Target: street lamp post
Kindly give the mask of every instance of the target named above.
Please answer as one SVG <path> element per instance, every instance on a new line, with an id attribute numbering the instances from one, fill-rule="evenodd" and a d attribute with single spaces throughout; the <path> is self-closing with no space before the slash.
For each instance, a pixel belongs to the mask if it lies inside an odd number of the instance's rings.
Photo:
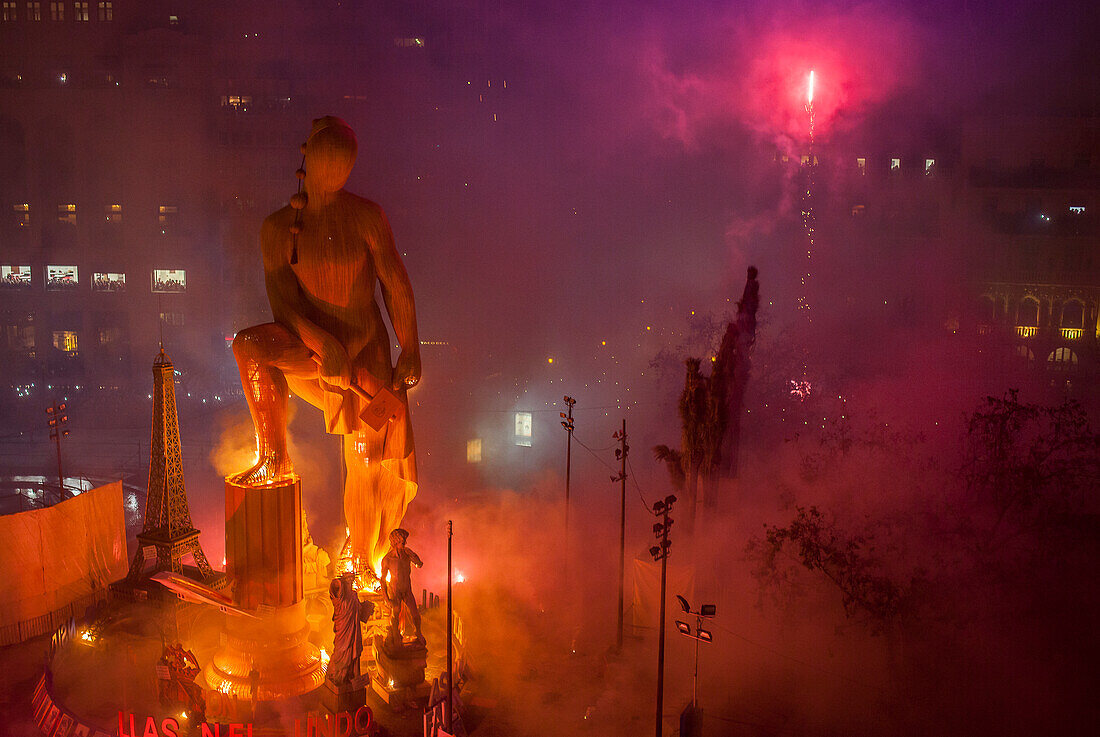
<path id="1" fill-rule="evenodd" d="M 69 418 L 65 413 L 67 405 L 61 402 L 46 409 L 50 431 L 49 438 L 55 441 L 56 447 L 58 482 L 58 501 L 64 500 L 64 485 L 61 455 L 61 438 L 69 435 L 69 430 L 65 428 Z"/>
<path id="2" fill-rule="evenodd" d="M 573 408 L 577 401 L 570 396 L 564 396 L 563 401 L 568 407 L 568 414 L 564 413 L 559 413 L 562 419 L 561 424 L 563 428 L 567 431 L 567 461 L 566 476 L 565 499 L 565 527 L 566 535 L 568 535 L 569 509 L 570 495 L 571 459 L 571 442 L 574 430 Z"/>
<path id="3" fill-rule="evenodd" d="M 444 714 L 444 719 L 447 731 L 453 734 L 453 686 L 454 682 L 453 661 L 453 619 L 452 586 L 453 575 L 452 564 L 452 548 L 453 526 L 452 520 L 447 520 L 447 624 L 446 628 L 447 644 L 447 699 Z"/>
<path id="4" fill-rule="evenodd" d="M 711 643 L 713 639 L 712 633 L 702 628 L 703 620 L 714 617 L 716 613 L 716 606 L 712 604 L 702 605 L 699 611 L 691 610 L 689 603 L 683 596 L 677 595 L 676 597 L 684 613 L 694 616 L 697 620 L 694 633 L 690 624 L 680 620 L 676 620 L 677 630 L 683 635 L 695 641 L 695 657 L 693 677 L 692 717 L 694 722 L 697 707 L 697 690 L 699 642 Z"/>
<path id="5" fill-rule="evenodd" d="M 677 497 L 669 495 L 662 501 L 658 501 L 653 504 L 653 514 L 662 516 L 662 521 L 654 524 L 653 530 L 660 543 L 650 548 L 650 553 L 655 561 L 661 561 L 661 574 L 657 687 L 655 737 L 662 737 L 663 727 L 663 706 L 665 623 L 665 612 L 667 569 L 667 561 L 671 544 L 669 537 L 670 528 L 673 522 L 669 515 Z"/>
<path id="6" fill-rule="evenodd" d="M 625 528 L 626 466 L 629 447 L 626 442 L 626 422 L 623 418 L 621 431 L 615 433 L 613 437 L 620 441 L 620 448 L 616 449 L 616 455 L 621 464 L 619 475 L 610 478 L 614 484 L 617 480 L 621 485 L 620 554 L 620 569 L 617 616 L 617 651 L 621 651 L 623 646 L 624 632 L 624 591 L 625 569 Z"/>

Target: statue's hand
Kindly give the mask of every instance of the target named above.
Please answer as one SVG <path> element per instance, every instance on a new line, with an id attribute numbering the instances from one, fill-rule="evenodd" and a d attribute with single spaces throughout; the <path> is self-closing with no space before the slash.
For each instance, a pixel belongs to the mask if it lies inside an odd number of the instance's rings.
<path id="1" fill-rule="evenodd" d="M 349 356 L 343 346 L 333 338 L 323 341 L 319 352 L 320 362 L 320 377 L 327 383 L 346 390 L 351 384 L 351 364 Z"/>
<path id="2" fill-rule="evenodd" d="M 411 389 L 418 383 L 421 377 L 421 361 L 419 352 L 402 351 L 398 359 L 393 374 L 393 387 L 395 391 Z"/>

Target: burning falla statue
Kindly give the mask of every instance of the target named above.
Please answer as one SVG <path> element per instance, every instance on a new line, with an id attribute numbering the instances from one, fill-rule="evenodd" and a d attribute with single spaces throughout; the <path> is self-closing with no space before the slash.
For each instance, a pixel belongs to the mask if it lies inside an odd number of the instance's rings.
<path id="1" fill-rule="evenodd" d="M 310 137 L 302 147 L 304 167 L 297 172 L 305 188 L 287 206 L 269 216 L 262 225 L 261 242 L 266 288 L 275 321 L 239 331 L 232 344 L 257 436 L 258 458 L 256 465 L 232 479 L 240 485 L 266 485 L 294 474 L 286 442 L 288 390 L 323 411 L 327 432 L 342 435 L 347 472 L 343 509 L 355 554 L 376 570 L 390 545 L 385 532 L 398 527 L 417 488 L 413 440 L 406 392 L 420 380 L 421 363 L 412 289 L 382 208 L 343 189 L 356 159 L 357 143 L 353 131 L 337 117 L 315 119 Z M 375 284 L 380 284 L 384 304 L 401 350 L 394 368 L 390 356 L 391 340 L 375 295 Z M 374 399 L 385 398 L 382 422 L 370 424 L 366 419 Z"/>

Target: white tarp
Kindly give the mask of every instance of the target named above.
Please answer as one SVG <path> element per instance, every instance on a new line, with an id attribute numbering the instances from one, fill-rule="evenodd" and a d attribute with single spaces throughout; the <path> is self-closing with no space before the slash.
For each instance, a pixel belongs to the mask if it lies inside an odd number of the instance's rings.
<path id="1" fill-rule="evenodd" d="M 633 589 L 631 615 L 631 622 L 636 631 L 647 630 L 656 631 L 659 621 L 659 615 L 661 564 L 650 559 L 636 558 L 633 562 Z M 667 570 L 666 585 L 666 625 L 670 624 L 681 610 L 675 598 L 677 594 L 682 595 L 691 603 L 694 592 L 694 572 L 690 566 L 669 563 Z"/>
<path id="2" fill-rule="evenodd" d="M 0 628 L 42 616 L 62 608 L 124 576 L 128 568 L 121 482 L 117 481 L 88 491 L 51 507 L 0 516 L 0 587 L 5 601 L 0 608 Z"/>

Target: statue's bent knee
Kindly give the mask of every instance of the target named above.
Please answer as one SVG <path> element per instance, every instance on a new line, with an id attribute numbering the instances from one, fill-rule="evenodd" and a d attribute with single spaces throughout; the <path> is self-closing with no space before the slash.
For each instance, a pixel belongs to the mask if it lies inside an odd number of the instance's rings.
<path id="1" fill-rule="evenodd" d="M 286 341 L 288 331 L 277 323 L 265 323 L 240 330 L 235 336 L 232 343 L 232 350 L 237 361 L 249 360 L 262 362 L 264 358 L 278 348 L 278 343 Z"/>

